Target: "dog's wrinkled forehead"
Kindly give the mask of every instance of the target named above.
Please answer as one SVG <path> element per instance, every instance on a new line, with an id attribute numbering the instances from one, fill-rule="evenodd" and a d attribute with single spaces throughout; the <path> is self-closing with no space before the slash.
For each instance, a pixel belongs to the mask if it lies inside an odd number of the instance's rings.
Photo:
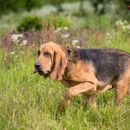
<path id="1" fill-rule="evenodd" d="M 53 52 L 54 50 L 52 46 L 47 44 L 42 44 L 40 47 L 40 52 L 46 51 L 49 52 Z"/>

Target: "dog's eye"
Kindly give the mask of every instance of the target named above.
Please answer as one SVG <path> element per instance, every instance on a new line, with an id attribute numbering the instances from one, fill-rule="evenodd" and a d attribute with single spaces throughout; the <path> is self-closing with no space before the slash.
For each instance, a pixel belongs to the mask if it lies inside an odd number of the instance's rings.
<path id="1" fill-rule="evenodd" d="M 49 57 L 50 55 L 50 53 L 49 52 L 44 52 L 43 54 L 45 57 Z"/>
<path id="2" fill-rule="evenodd" d="M 40 54 L 40 49 L 37 53 L 38 57 Z"/>

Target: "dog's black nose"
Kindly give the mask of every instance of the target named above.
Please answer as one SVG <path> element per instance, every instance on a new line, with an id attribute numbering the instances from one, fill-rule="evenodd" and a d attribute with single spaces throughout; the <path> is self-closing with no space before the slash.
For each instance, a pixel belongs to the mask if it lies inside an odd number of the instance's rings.
<path id="1" fill-rule="evenodd" d="M 40 69 L 40 63 L 35 63 L 35 67 L 36 69 Z"/>

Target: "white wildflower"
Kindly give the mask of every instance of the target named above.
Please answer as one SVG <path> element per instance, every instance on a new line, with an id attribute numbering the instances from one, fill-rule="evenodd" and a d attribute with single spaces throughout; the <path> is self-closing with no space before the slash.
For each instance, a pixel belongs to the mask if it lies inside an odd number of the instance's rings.
<path id="1" fill-rule="evenodd" d="M 76 48 L 80 48 L 80 46 L 76 46 Z"/>
<path id="2" fill-rule="evenodd" d="M 119 21 L 116 21 L 116 26 L 121 26 L 125 24 L 120 20 L 117 20 Z"/>
<path id="3" fill-rule="evenodd" d="M 107 32 L 106 35 L 107 40 L 108 39 L 112 39 L 112 37 L 111 33 Z"/>
<path id="4" fill-rule="evenodd" d="M 106 34 L 106 36 L 110 36 L 111 35 L 108 31 Z"/>
<path id="5" fill-rule="evenodd" d="M 23 40 L 21 44 L 20 45 L 20 46 L 24 46 L 27 45 L 28 41 L 27 40 Z"/>
<path id="6" fill-rule="evenodd" d="M 17 39 L 17 36 L 14 34 L 13 35 L 12 33 L 11 38 L 14 43 Z"/>
<path id="7" fill-rule="evenodd" d="M 27 40 L 23 40 L 22 43 L 25 45 L 27 45 L 28 41 Z"/>
<path id="8" fill-rule="evenodd" d="M 73 42 L 70 44 L 74 45 L 77 44 Z"/>
<path id="9" fill-rule="evenodd" d="M 62 29 L 63 28 L 59 28 L 55 30 L 55 33 L 60 32 Z"/>
<path id="10" fill-rule="evenodd" d="M 130 30 L 130 25 L 127 25 L 126 28 L 128 30 Z"/>
<path id="11" fill-rule="evenodd" d="M 23 35 L 21 34 L 17 34 L 17 37 L 19 37 L 23 38 Z"/>
<path id="12" fill-rule="evenodd" d="M 76 40 L 72 40 L 71 43 L 72 45 L 76 45 L 78 42 L 78 40 L 74 39 Z"/>
<path id="13" fill-rule="evenodd" d="M 75 39 L 75 40 L 70 41 L 73 43 L 78 43 L 78 40 Z"/>
<path id="14" fill-rule="evenodd" d="M 11 37 L 12 41 L 18 43 L 19 42 L 19 38 L 21 38 L 22 40 L 23 36 L 22 34 L 12 34 Z"/>
<path id="15" fill-rule="evenodd" d="M 12 52 L 9 54 L 13 55 L 16 53 Z"/>
<path id="16" fill-rule="evenodd" d="M 68 27 L 65 27 L 62 29 L 67 30 L 68 30 Z"/>
<path id="17" fill-rule="evenodd" d="M 61 36 L 65 38 L 71 37 L 70 36 L 70 34 L 68 33 L 65 34 Z"/>
<path id="18" fill-rule="evenodd" d="M 126 26 L 124 26 L 122 27 L 123 31 L 126 31 Z"/>

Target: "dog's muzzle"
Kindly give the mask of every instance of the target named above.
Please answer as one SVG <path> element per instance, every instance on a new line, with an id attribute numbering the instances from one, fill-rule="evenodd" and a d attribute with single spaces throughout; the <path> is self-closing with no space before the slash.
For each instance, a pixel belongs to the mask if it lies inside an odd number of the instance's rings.
<path id="1" fill-rule="evenodd" d="M 36 70 L 38 70 L 39 71 L 41 66 L 40 63 L 35 63 L 35 65 L 34 65 Z"/>
<path id="2" fill-rule="evenodd" d="M 39 63 L 35 63 L 35 66 L 34 64 L 35 69 L 33 73 L 39 73 L 37 74 L 41 75 L 45 77 L 48 77 L 50 73 L 49 71 L 47 72 L 46 73 L 41 70 L 41 65 Z"/>

